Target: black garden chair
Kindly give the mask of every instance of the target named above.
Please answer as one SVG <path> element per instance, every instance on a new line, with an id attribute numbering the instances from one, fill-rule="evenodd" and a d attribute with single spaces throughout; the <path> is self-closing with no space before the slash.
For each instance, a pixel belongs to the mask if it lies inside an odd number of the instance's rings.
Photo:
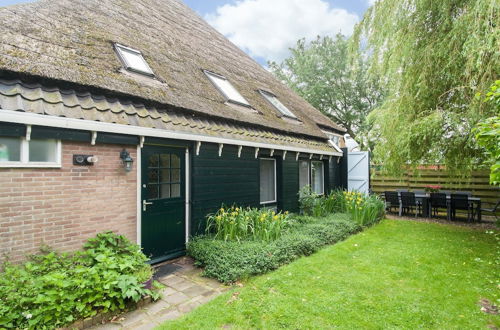
<path id="1" fill-rule="evenodd" d="M 456 220 L 456 211 L 459 210 L 466 210 L 467 212 L 467 221 L 471 221 L 472 220 L 474 216 L 474 212 L 473 205 L 470 203 L 468 194 L 451 194 L 450 203 L 450 216 L 452 220 Z"/>
<path id="2" fill-rule="evenodd" d="M 496 204 L 486 202 L 486 204 L 488 204 L 495 205 L 491 208 L 481 208 L 481 212 L 484 212 L 491 213 L 494 215 L 496 220 L 499 221 L 500 219 L 497 213 L 498 213 L 500 206 L 500 201 L 499 199 L 496 203 Z"/>
<path id="3" fill-rule="evenodd" d="M 447 201 L 447 197 L 446 193 L 431 193 L 429 202 L 431 211 L 431 216 L 438 216 L 438 210 L 441 209 L 446 209 L 447 215 L 447 219 L 449 219 L 450 214 L 449 210 L 449 206 Z"/>
<path id="4" fill-rule="evenodd" d="M 384 193 L 386 205 L 386 210 L 391 211 L 392 208 L 400 209 L 400 203 L 398 195 L 398 193 L 393 191 L 385 191 Z"/>
<path id="5" fill-rule="evenodd" d="M 416 200 L 414 192 L 401 192 L 401 204 L 399 212 L 400 217 L 402 214 L 402 212 L 409 213 L 414 209 L 415 211 L 415 216 L 416 218 L 418 214 L 421 209 L 421 203 Z"/>

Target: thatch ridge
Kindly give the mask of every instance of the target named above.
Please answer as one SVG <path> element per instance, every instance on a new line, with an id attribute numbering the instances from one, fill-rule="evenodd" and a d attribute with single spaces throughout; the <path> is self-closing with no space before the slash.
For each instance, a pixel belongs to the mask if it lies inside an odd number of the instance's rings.
<path id="1" fill-rule="evenodd" d="M 0 36 L 0 70 L 9 70 L 97 88 L 190 110 L 198 113 L 302 135 L 325 138 L 316 123 L 339 130 L 343 130 L 277 80 L 268 72 L 214 29 L 178 0 L 42 0 L 34 3 L 0 8 L 1 27 L 4 31 Z M 113 41 L 142 51 L 146 60 L 159 79 L 153 80 L 124 72 L 112 46 Z M 225 75 L 240 92 L 261 114 L 237 109 L 224 103 L 224 99 L 203 74 L 202 68 Z M 258 89 L 271 90 L 303 123 L 297 124 L 279 118 L 277 112 L 257 93 Z"/>

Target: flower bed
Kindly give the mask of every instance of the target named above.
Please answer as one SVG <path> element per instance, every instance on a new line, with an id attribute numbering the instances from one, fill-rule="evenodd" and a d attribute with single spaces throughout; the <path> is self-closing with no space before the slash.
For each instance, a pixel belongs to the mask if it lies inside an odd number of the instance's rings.
<path id="1" fill-rule="evenodd" d="M 347 215 L 337 214 L 322 218 L 317 218 L 305 216 L 293 218 L 294 223 L 275 240 L 266 242 L 257 240 L 226 241 L 215 239 L 211 236 L 205 236 L 194 238 L 188 245 L 188 254 L 196 260 L 196 265 L 204 267 L 204 275 L 226 283 L 251 276 L 261 274 L 273 270 L 302 256 L 310 255 L 325 245 L 335 243 L 360 230 L 361 226 L 349 220 Z"/>
<path id="2" fill-rule="evenodd" d="M 109 232 L 99 234 L 85 243 L 84 250 L 71 254 L 59 254 L 46 248 L 42 255 L 31 256 L 30 260 L 21 265 L 3 264 L 3 271 L 0 275 L 0 328 L 57 328 L 81 319 L 92 317 L 100 313 L 106 313 L 125 309 L 131 303 L 137 302 L 143 297 L 148 295 L 155 299 L 160 295 L 155 291 L 144 288 L 143 283 L 152 277 L 152 268 L 145 263 L 147 259 L 141 251 L 140 247 L 130 242 L 124 237 Z"/>

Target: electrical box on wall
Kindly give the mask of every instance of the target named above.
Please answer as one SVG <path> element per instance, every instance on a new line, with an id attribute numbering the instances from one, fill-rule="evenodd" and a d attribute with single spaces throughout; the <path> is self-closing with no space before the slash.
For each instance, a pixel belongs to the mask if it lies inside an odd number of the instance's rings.
<path id="1" fill-rule="evenodd" d="M 98 160 L 98 158 L 92 155 L 73 155 L 73 163 L 74 165 L 85 166 L 90 166 L 97 162 Z"/>

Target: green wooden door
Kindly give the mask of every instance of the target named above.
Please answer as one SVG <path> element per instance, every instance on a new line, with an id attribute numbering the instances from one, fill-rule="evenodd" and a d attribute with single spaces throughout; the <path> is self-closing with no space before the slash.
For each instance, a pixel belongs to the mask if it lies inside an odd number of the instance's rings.
<path id="1" fill-rule="evenodd" d="M 142 151 L 142 210 L 141 243 L 145 254 L 150 257 L 152 263 L 158 262 L 184 254 L 185 245 L 185 150 L 181 148 L 150 146 L 145 145 Z"/>

